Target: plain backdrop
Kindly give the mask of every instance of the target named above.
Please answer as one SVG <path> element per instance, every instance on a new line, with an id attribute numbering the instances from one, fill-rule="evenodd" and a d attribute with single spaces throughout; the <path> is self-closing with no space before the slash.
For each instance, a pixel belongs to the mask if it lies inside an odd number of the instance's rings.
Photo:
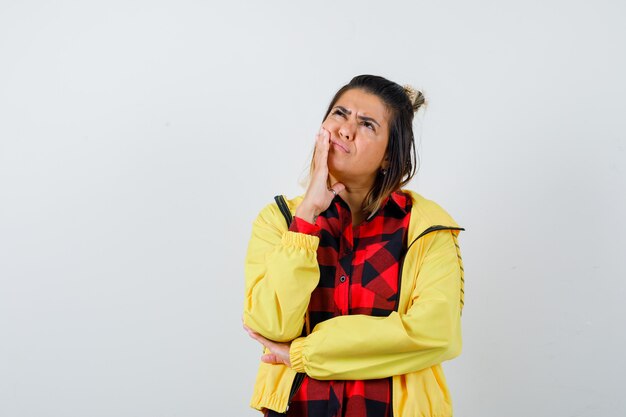
<path id="1" fill-rule="evenodd" d="M 278 193 L 293 197 L 304 192 L 301 186 L 323 113 L 335 91 L 357 74 L 374 73 L 423 90 L 430 104 L 414 121 L 421 167 L 410 187 L 443 206 L 467 230 L 459 237 L 466 270 L 463 354 L 444 366 L 458 417 L 625 416 L 626 276 L 624 271 L 626 192 L 626 81 L 626 6 L 621 1 L 476 1 L 472 2 L 278 1 L 0 1 L 0 417 L 153 417 L 260 416 L 248 406 L 261 348 L 241 330 L 244 258 L 254 216 Z"/>

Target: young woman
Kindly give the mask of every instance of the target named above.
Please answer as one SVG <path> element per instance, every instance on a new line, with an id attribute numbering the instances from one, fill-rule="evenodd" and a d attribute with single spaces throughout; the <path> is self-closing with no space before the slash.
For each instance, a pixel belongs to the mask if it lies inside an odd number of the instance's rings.
<path id="1" fill-rule="evenodd" d="M 251 405 L 268 416 L 377 417 L 452 416 L 451 400 L 440 363 L 460 355 L 464 277 L 457 237 L 462 228 L 437 204 L 412 191 L 401 189 L 415 174 L 415 149 L 412 125 L 414 113 L 424 104 L 423 94 L 378 76 L 360 75 L 339 90 L 331 101 L 316 139 L 309 184 L 304 196 L 266 206 L 255 220 L 246 258 L 245 275 L 244 329 L 264 346 Z"/>

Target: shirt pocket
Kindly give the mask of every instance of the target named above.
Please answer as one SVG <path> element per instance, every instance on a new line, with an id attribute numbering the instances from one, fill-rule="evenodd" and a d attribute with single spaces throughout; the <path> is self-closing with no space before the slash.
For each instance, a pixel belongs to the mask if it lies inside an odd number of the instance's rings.
<path id="1" fill-rule="evenodd" d="M 389 242 L 380 242 L 368 245 L 365 249 L 365 257 L 362 268 L 361 285 L 364 292 L 363 299 L 361 303 L 363 307 L 367 307 L 368 302 L 372 311 L 371 315 L 380 316 L 388 316 L 394 309 L 398 293 L 398 281 L 399 263 L 393 247 Z"/>

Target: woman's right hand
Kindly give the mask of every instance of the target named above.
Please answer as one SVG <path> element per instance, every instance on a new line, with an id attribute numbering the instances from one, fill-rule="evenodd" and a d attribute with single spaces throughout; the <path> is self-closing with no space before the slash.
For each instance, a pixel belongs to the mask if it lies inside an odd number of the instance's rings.
<path id="1" fill-rule="evenodd" d="M 329 131 L 322 127 L 317 135 L 313 161 L 314 166 L 310 182 L 302 202 L 296 210 L 294 215 L 310 223 L 314 223 L 317 216 L 328 208 L 336 194 L 340 194 L 345 189 L 344 185 L 338 182 L 332 185 L 330 190 L 328 187 L 329 172 L 328 165 L 328 157 L 331 144 Z"/>

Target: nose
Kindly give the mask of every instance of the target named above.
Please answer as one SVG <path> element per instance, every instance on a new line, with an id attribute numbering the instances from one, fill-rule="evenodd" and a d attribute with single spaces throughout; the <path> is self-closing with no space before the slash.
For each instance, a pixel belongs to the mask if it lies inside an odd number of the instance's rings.
<path id="1" fill-rule="evenodd" d="M 343 122 L 339 128 L 339 131 L 340 137 L 345 138 L 345 140 L 354 140 L 355 134 L 355 128 L 354 124 L 351 120 L 347 120 Z"/>

